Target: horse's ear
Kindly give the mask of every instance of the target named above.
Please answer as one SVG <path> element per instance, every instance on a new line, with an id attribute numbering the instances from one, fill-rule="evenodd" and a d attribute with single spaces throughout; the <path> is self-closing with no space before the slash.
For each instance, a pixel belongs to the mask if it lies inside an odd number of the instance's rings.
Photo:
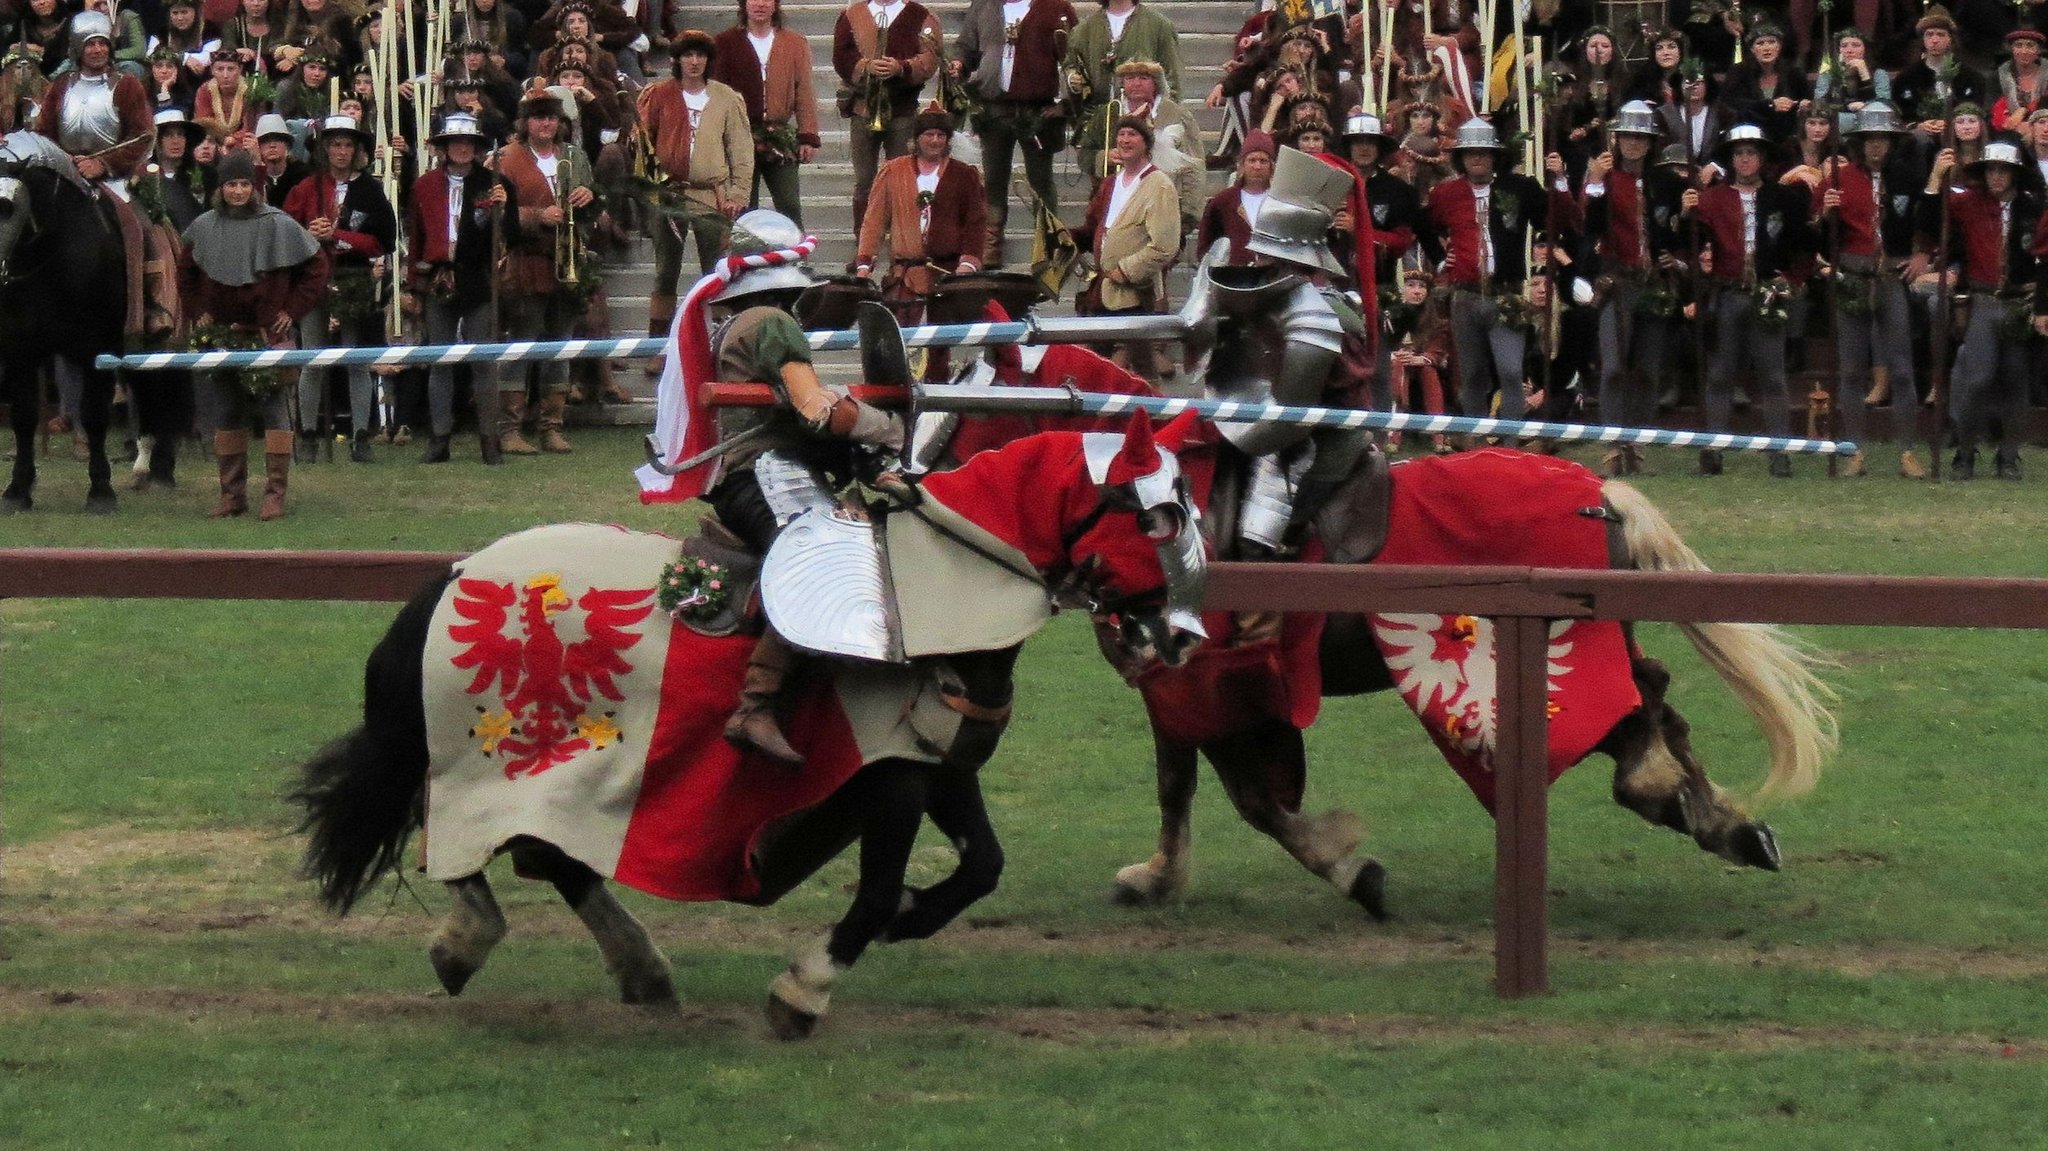
<path id="1" fill-rule="evenodd" d="M 1157 431 L 1154 438 L 1159 447 L 1179 453 L 1199 431 L 1200 418 L 1197 412 L 1188 410 L 1175 417 Z"/>
<path id="2" fill-rule="evenodd" d="M 1150 414 L 1145 408 L 1134 410 L 1124 434 L 1123 445 L 1109 478 L 1112 483 L 1128 482 L 1136 477 L 1150 474 L 1160 466 L 1160 458 Z"/>

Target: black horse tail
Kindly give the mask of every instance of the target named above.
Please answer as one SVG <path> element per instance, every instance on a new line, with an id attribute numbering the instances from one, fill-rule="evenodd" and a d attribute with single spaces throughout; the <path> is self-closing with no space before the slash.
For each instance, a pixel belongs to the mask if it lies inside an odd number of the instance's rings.
<path id="1" fill-rule="evenodd" d="M 317 883 L 323 904 L 344 915 L 383 874 L 397 867 L 412 830 L 421 825 L 429 756 L 423 695 L 423 655 L 433 613 L 449 580 L 436 580 L 407 603 L 369 657 L 365 672 L 364 723 L 327 745 L 303 766 L 300 785 L 287 796 L 305 810 L 297 831 L 309 835 L 301 872 Z"/>

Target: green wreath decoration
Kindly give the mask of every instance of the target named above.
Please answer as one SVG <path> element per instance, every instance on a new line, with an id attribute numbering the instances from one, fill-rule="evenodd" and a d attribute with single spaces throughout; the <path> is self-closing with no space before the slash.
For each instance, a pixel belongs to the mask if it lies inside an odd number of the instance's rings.
<path id="1" fill-rule="evenodd" d="M 266 351 L 270 345 L 258 333 L 238 330 L 218 322 L 193 327 L 185 344 L 188 351 Z M 251 400 L 262 401 L 279 388 L 282 382 L 278 369 L 274 367 L 245 367 L 234 370 L 240 390 Z"/>
<path id="2" fill-rule="evenodd" d="M 731 578 L 727 567 L 699 558 L 687 556 L 664 566 L 657 587 L 658 604 L 675 619 L 705 622 L 716 618 L 729 604 L 731 597 Z"/>

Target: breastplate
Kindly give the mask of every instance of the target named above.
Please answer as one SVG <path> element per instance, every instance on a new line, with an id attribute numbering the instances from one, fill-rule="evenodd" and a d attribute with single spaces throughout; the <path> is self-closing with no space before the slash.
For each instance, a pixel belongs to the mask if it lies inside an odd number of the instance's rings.
<path id="1" fill-rule="evenodd" d="M 81 77 L 72 83 L 65 95 L 60 121 L 59 143 L 67 153 L 74 155 L 94 153 L 121 143 L 119 114 L 115 104 L 111 77 L 96 81 Z"/>

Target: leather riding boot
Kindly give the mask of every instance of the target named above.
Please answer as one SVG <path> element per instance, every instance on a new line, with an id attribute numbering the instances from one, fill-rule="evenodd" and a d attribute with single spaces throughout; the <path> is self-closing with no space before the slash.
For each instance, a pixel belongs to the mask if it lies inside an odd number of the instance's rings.
<path id="1" fill-rule="evenodd" d="M 266 462 L 264 491 L 259 516 L 262 521 L 274 520 L 284 516 L 288 477 L 293 457 L 292 433 L 288 430 L 270 430 L 265 433 Z"/>
<path id="2" fill-rule="evenodd" d="M 664 339 L 668 336 L 677 307 L 677 297 L 671 294 L 655 293 L 650 298 L 650 313 L 647 334 L 651 337 Z M 665 356 L 657 356 L 644 362 L 643 373 L 650 377 L 658 377 L 663 371 Z"/>
<path id="3" fill-rule="evenodd" d="M 1929 474 L 1925 465 L 1919 460 L 1914 452 L 1910 449 L 1902 452 L 1900 458 L 1899 473 L 1901 477 L 1911 479 L 1927 479 Z"/>
<path id="4" fill-rule="evenodd" d="M 726 724 L 724 735 L 728 742 L 742 749 L 751 749 L 785 764 L 795 766 L 803 763 L 803 756 L 790 745 L 780 728 L 775 714 L 784 685 L 801 655 L 771 627 L 764 632 L 749 659 L 741 689 L 739 705 Z"/>
<path id="5" fill-rule="evenodd" d="M 487 466 L 503 465 L 503 453 L 502 440 L 496 433 L 480 432 L 479 438 L 480 462 Z"/>
<path id="6" fill-rule="evenodd" d="M 528 405 L 527 394 L 522 390 L 505 390 L 500 392 L 500 418 L 498 431 L 502 452 L 512 455 L 535 455 L 540 450 L 524 438 L 521 431 Z"/>
<path id="7" fill-rule="evenodd" d="M 538 422 L 541 450 L 549 453 L 564 454 L 572 452 L 573 448 L 563 435 L 567 393 L 551 392 L 542 400 Z"/>
<path id="8" fill-rule="evenodd" d="M 220 430 L 215 433 L 214 448 L 219 467 L 221 498 L 219 505 L 209 514 L 209 518 L 222 518 L 241 515 L 247 511 L 247 457 L 250 437 L 246 430 Z"/>
<path id="9" fill-rule="evenodd" d="M 608 358 L 592 361 L 595 365 L 594 373 L 599 399 L 601 403 L 620 404 L 635 402 L 635 396 L 617 381 L 612 364 Z"/>
<path id="10" fill-rule="evenodd" d="M 1889 367 L 1875 366 L 1871 369 L 1872 385 L 1864 400 L 1865 406 L 1882 406 L 1890 402 L 1891 382 Z"/>

